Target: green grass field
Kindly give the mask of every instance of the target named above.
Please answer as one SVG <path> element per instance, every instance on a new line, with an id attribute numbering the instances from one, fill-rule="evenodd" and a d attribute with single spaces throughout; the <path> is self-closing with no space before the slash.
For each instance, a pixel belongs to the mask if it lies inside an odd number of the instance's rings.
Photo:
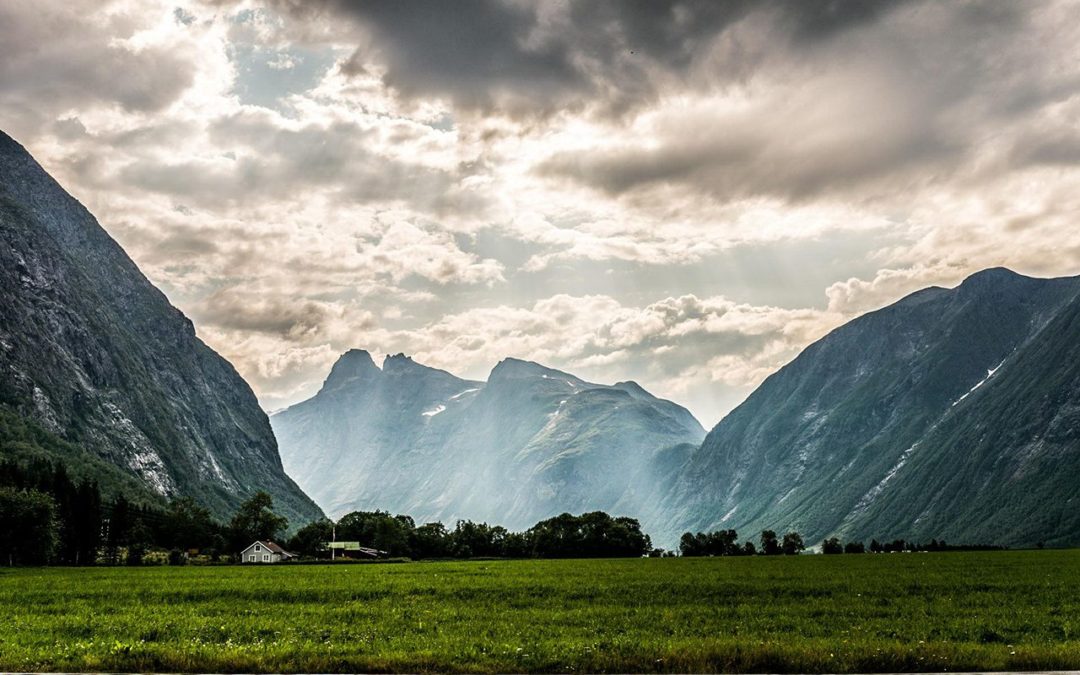
<path id="1" fill-rule="evenodd" d="M 34 569 L 0 570 L 0 670 L 131 671 L 561 671 L 899 671 L 1080 669 L 1080 551 L 1015 552 L 588 561 L 485 561 L 336 566 Z"/>

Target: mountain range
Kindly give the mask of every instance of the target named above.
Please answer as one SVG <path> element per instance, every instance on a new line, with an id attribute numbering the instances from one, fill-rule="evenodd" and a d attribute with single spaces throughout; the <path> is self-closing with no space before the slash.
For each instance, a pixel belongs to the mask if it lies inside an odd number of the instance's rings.
<path id="1" fill-rule="evenodd" d="M 64 191 L 17 142 L 0 132 L 0 362 L 0 406 L 4 407 L 5 432 L 25 421 L 51 438 L 37 448 L 55 448 L 53 459 L 77 464 L 106 484 L 154 500 L 190 495 L 224 519 L 246 497 L 260 489 L 272 492 L 280 511 L 298 525 L 320 516 L 321 511 L 284 472 L 269 423 L 250 388 L 231 365 L 197 338 L 191 321 L 169 303 L 79 202 Z M 28 459 L 29 447 L 13 440 L 4 444 L 4 458 Z"/>
<path id="2" fill-rule="evenodd" d="M 533 363 L 508 358 L 496 366 L 486 382 L 466 381 L 398 355 L 387 358 L 381 371 L 364 350 L 344 354 L 316 397 L 271 417 L 287 470 L 330 514 L 380 507 L 429 519 L 473 518 L 520 526 L 557 512 L 599 509 L 637 516 L 658 542 L 672 544 L 682 532 L 733 528 L 751 536 L 764 529 L 800 531 L 811 542 L 833 535 L 847 539 L 904 538 L 1018 545 L 1080 543 L 1080 391 L 1080 278 L 1038 279 L 992 268 L 972 276 L 954 289 L 930 287 L 847 323 L 809 347 L 771 377 L 700 440 L 700 426 L 686 410 L 650 395 L 633 382 L 602 387 Z"/>
<path id="3" fill-rule="evenodd" d="M 715 427 L 676 478 L 661 507 L 671 531 L 728 528 L 753 532 L 764 528 L 800 531 L 813 542 L 830 535 L 859 539 L 899 537 L 1016 545 L 1080 543 L 1080 346 L 1080 278 L 1033 279 L 999 268 L 974 274 L 954 289 L 928 288 L 850 322 L 815 343 L 771 377 Z"/>
<path id="4" fill-rule="evenodd" d="M 417 363 L 405 355 L 387 356 L 380 370 L 366 350 L 350 350 L 338 360 L 317 396 L 270 417 L 288 473 L 333 516 L 353 510 L 385 509 L 411 515 L 419 521 L 464 518 L 494 522 L 517 529 L 562 512 L 598 510 L 633 514 L 640 503 L 660 500 L 660 492 L 706 434 L 703 428 L 685 408 L 653 396 L 632 381 L 600 386 L 560 371 L 517 359 L 503 359 L 484 382 L 470 381 Z"/>
<path id="5" fill-rule="evenodd" d="M 848 322 L 813 344 L 767 380 L 707 434 L 687 410 L 628 381 L 603 386 L 533 362 L 504 358 L 483 381 L 466 380 L 398 354 L 377 365 L 368 352 L 354 349 L 341 356 L 314 397 L 267 418 L 251 390 L 230 364 L 199 340 L 190 321 L 152 285 L 84 207 L 67 193 L 10 137 L 0 137 L 0 460 L 55 460 L 117 492 L 154 502 L 190 495 L 222 519 L 255 490 L 267 490 L 294 525 L 359 509 L 410 513 L 417 521 L 471 519 L 522 528 L 561 512 L 599 510 L 637 517 L 658 543 L 670 546 L 682 532 L 733 528 L 750 539 L 762 529 L 797 530 L 811 543 L 833 535 L 846 539 L 895 538 L 1015 545 L 1080 544 L 1080 277 L 1036 280 L 1001 268 L 980 271 L 953 289 L 930 287 Z"/>

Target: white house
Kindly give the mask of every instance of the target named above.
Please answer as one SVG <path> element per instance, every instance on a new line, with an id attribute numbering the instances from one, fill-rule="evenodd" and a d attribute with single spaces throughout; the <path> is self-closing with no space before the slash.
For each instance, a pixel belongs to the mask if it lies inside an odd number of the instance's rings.
<path id="1" fill-rule="evenodd" d="M 246 563 L 278 563 L 296 557 L 295 555 L 286 551 L 272 541 L 256 541 L 243 550 L 241 554 L 241 562 Z"/>

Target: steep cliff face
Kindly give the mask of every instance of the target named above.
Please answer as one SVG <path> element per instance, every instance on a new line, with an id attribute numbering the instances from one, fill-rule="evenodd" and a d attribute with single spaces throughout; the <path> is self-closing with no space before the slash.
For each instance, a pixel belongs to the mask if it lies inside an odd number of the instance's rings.
<path id="1" fill-rule="evenodd" d="M 330 514 L 339 515 L 354 509 L 386 509 L 412 515 L 419 520 L 481 519 L 513 527 L 526 527 L 543 518 L 567 511 L 601 510 L 640 517 L 647 526 L 660 492 L 705 433 L 696 420 L 682 407 L 655 397 L 631 381 L 609 386 L 588 383 L 572 375 L 518 359 L 505 359 L 494 368 L 486 382 L 469 381 L 419 364 L 402 355 L 387 357 L 380 371 L 365 351 L 356 350 L 346 353 L 334 367 L 322 390 L 313 398 L 271 417 L 287 468 Z"/>
<path id="2" fill-rule="evenodd" d="M 300 524 L 322 513 L 283 471 L 269 423 L 252 392 L 231 366 L 196 337 L 192 323 L 155 288 L 87 210 L 68 194 L 15 141 L 0 132 L 0 375 L 3 404 L 137 477 L 153 492 L 166 497 L 191 495 L 223 517 L 255 489 L 268 490 L 293 523 Z"/>
<path id="3" fill-rule="evenodd" d="M 809 347 L 790 364 L 771 376 L 740 406 L 714 428 L 680 474 L 662 507 L 672 533 L 687 529 L 735 528 L 745 531 L 796 529 L 816 542 L 823 536 L 940 538 L 1008 544 L 1080 542 L 1078 519 L 1049 521 L 1061 510 L 1055 504 L 1077 504 L 1080 488 L 1059 478 L 1080 475 L 1080 444 L 1077 440 L 1078 375 L 1076 319 L 1080 279 L 1032 279 L 996 268 L 976 274 L 954 289 L 929 288 L 845 325 Z"/>

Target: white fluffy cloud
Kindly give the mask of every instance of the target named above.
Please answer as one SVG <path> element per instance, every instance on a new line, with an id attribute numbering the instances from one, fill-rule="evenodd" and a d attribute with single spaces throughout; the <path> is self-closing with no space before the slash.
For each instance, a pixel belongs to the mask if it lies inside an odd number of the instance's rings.
<path id="1" fill-rule="evenodd" d="M 491 0 L 456 7 L 420 0 L 385 5 L 348 0 L 16 1 L 0 5 L 0 126 L 21 141 L 92 211 L 170 298 L 193 317 L 203 338 L 235 362 L 268 406 L 277 407 L 313 392 L 337 353 L 354 346 L 415 354 L 418 359 L 476 378 L 503 355 L 537 359 L 602 380 L 630 379 L 684 402 L 710 423 L 803 346 L 843 320 L 930 284 L 951 285 L 980 268 L 1001 265 L 1044 276 L 1080 270 L 1080 170 L 1080 28 L 1075 0 L 1016 3 L 954 2 L 611 2 L 604 0 L 533 4 Z"/>

